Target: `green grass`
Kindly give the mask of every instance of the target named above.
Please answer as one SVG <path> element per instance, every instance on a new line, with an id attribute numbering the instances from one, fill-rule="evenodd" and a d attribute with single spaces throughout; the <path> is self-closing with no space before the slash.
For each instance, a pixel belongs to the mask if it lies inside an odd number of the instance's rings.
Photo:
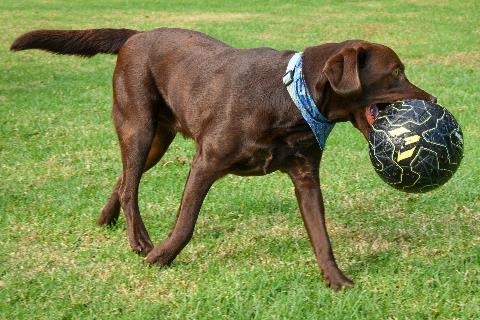
<path id="1" fill-rule="evenodd" d="M 141 1 L 41 1 L 4 1 L 0 3 L 1 32 L 0 45 L 0 319 L 48 318 L 149 319 L 480 319 L 480 131 L 479 127 L 480 43 L 480 7 L 477 1 L 340 1 Z M 360 38 L 389 45 L 396 50 L 407 65 L 407 73 L 412 82 L 439 97 L 439 101 L 450 109 L 462 126 L 465 138 L 465 157 L 459 171 L 445 187 L 425 195 L 403 194 L 388 187 L 376 176 L 368 158 L 367 143 L 350 124 L 339 124 L 330 136 L 322 164 L 322 183 L 326 204 L 328 226 L 339 265 L 356 281 L 356 288 L 336 294 L 324 287 L 299 214 L 290 181 L 282 174 L 253 178 L 227 177 L 214 185 L 204 204 L 193 239 L 169 269 L 160 269 L 148 265 L 129 250 L 123 217 L 115 228 L 99 228 L 94 224 L 120 170 L 118 145 L 110 117 L 111 77 L 116 57 L 100 56 L 88 59 L 52 55 L 34 50 L 14 54 L 7 50 L 16 36 L 35 28 L 127 27 L 145 30 L 161 26 L 174 26 L 197 29 L 238 47 L 266 46 L 298 49 L 324 42 Z M 173 224 L 194 144 L 178 136 L 163 160 L 142 180 L 140 200 L 142 215 L 155 243 L 164 238 Z"/>

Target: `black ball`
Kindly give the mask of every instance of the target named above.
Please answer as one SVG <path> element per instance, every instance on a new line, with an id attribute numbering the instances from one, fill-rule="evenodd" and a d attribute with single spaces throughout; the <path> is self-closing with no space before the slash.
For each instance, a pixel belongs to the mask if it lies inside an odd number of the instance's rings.
<path id="1" fill-rule="evenodd" d="M 372 163 L 379 176 L 390 185 L 400 190 L 408 192 L 425 192 L 436 188 L 448 181 L 452 176 L 459 166 L 463 155 L 463 137 L 461 129 L 451 113 L 441 106 L 432 102 L 411 99 L 393 103 L 378 112 L 378 115 L 373 123 L 369 138 L 369 152 Z"/>

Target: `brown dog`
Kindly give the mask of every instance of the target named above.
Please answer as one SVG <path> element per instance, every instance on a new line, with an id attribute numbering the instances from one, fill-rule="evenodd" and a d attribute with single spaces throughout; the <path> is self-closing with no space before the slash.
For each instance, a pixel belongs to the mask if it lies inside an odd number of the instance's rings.
<path id="1" fill-rule="evenodd" d="M 121 148 L 123 171 L 108 202 L 102 211 L 98 223 L 102 225 L 115 224 L 121 207 L 125 214 L 129 243 L 134 251 L 144 253 L 148 262 L 163 265 L 170 264 L 191 239 L 198 214 L 204 198 L 214 181 L 229 173 L 240 175 L 264 175 L 277 170 L 287 173 L 292 179 L 302 216 L 318 262 L 327 284 L 336 290 L 353 284 L 340 270 L 335 262 L 325 224 L 323 203 L 319 179 L 319 168 L 322 152 L 310 129 L 289 95 L 282 81 L 289 59 L 294 55 L 294 51 L 279 51 L 267 48 L 249 49 L 236 49 L 201 33 L 179 29 L 157 29 L 146 33 L 124 29 L 96 29 L 79 31 L 39 30 L 24 34 L 15 41 L 10 49 L 17 50 L 37 48 L 61 54 L 92 56 L 98 53 L 119 53 L 113 79 L 114 94 L 113 117 Z M 370 128 L 365 111 L 367 107 L 381 107 L 391 102 L 408 98 L 413 98 L 436 101 L 434 97 L 414 86 L 405 77 L 403 65 L 396 54 L 388 47 L 359 40 L 353 40 L 305 48 L 303 58 L 303 70 L 306 84 L 319 111 L 332 122 L 350 121 L 367 137 Z M 154 247 L 140 216 L 138 205 L 138 188 L 142 173 L 155 165 L 165 153 L 177 132 L 195 140 L 196 151 L 185 187 L 175 226 L 165 241 Z"/>

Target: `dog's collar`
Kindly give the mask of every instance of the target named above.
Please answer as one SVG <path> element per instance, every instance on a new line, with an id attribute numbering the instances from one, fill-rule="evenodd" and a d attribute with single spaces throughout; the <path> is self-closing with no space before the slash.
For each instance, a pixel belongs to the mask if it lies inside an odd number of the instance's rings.
<path id="1" fill-rule="evenodd" d="M 286 72 L 283 77 L 283 82 L 289 93 L 291 98 L 301 113 L 303 117 L 310 127 L 316 138 L 321 149 L 324 150 L 326 141 L 327 138 L 333 128 L 334 124 L 321 114 L 316 105 L 307 87 L 305 79 L 302 71 L 303 59 L 303 52 L 299 52 L 294 54 L 290 60 L 287 67 Z"/>

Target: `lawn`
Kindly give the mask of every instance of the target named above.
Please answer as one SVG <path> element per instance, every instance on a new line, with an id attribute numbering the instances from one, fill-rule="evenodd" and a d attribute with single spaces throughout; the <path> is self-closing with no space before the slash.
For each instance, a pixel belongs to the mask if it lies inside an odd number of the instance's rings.
<path id="1" fill-rule="evenodd" d="M 0 42 L 0 319 L 389 319 L 480 319 L 480 128 L 477 121 L 480 116 L 480 6 L 477 0 L 461 1 L 192 1 L 92 1 L 0 1 L 2 27 Z M 121 169 L 117 140 L 110 117 L 111 99 L 111 78 L 116 57 L 103 55 L 88 59 L 54 55 L 38 51 L 8 52 L 11 43 L 20 33 L 39 28 L 76 29 L 102 27 L 123 27 L 145 30 L 163 26 L 182 27 L 202 31 L 234 46 L 246 48 L 263 46 L 298 50 L 321 43 L 356 38 L 383 43 L 395 49 L 407 66 L 407 74 L 412 82 L 437 96 L 461 124 L 465 139 L 465 157 L 456 175 L 444 187 L 426 194 L 404 194 L 389 187 L 376 176 L 368 157 L 368 146 L 360 133 L 347 123 L 337 125 L 329 139 L 322 163 L 322 183 L 329 231 L 338 263 L 357 286 L 337 294 L 324 287 L 297 206 L 290 180 L 280 173 L 251 178 L 228 176 L 215 184 L 206 199 L 192 240 L 169 268 L 151 267 L 129 249 L 123 217 L 114 228 L 99 228 L 95 223 Z M 165 238 L 173 223 L 194 148 L 192 142 L 178 136 L 161 162 L 141 180 L 140 210 L 152 238 L 156 243 Z"/>

